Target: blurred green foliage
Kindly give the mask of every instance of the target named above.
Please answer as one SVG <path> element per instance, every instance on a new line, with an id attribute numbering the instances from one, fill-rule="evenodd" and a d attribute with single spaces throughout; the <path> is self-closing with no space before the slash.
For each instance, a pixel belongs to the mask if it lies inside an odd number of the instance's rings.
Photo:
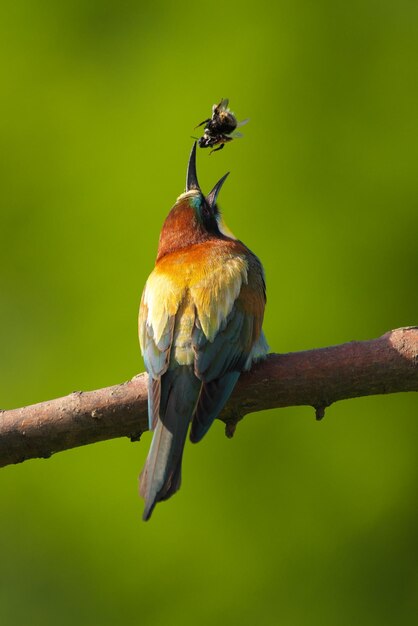
<path id="1" fill-rule="evenodd" d="M 123 381 L 143 369 L 136 337 L 136 316 L 142 287 L 153 265 L 161 223 L 183 186 L 193 127 L 208 115 L 212 104 L 227 96 L 239 119 L 251 117 L 243 137 L 212 156 L 202 149 L 197 156 L 202 188 L 208 190 L 227 170 L 233 171 L 220 195 L 226 223 L 264 261 L 269 295 L 264 328 L 273 351 L 291 351 L 375 337 L 394 327 L 417 323 L 418 299 L 418 69 L 418 4 L 409 0 L 230 2 L 219 6 L 185 1 L 83 0 L 16 0 L 1 7 L 0 193 L 0 407 L 10 408 L 63 395 L 75 389 L 91 389 Z M 186 447 L 182 491 L 168 503 L 158 506 L 150 524 L 140 522 L 142 503 L 137 496 L 137 476 L 145 459 L 151 434 L 134 446 L 126 440 L 110 441 L 0 471 L 0 623 L 4 626 L 175 624 L 385 626 L 415 624 L 418 611 L 417 526 L 417 397 L 406 394 L 346 401 L 330 408 L 324 421 L 316 424 L 312 408 L 285 409 L 247 417 L 229 442 L 218 422 L 200 445 Z"/>

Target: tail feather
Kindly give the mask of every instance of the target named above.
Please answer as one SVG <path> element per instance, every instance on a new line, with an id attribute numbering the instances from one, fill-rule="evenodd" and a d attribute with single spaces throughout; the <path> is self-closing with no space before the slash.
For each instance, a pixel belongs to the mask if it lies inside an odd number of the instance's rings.
<path id="1" fill-rule="evenodd" d="M 190 440 L 194 443 L 199 442 L 207 432 L 215 419 L 219 414 L 229 398 L 241 373 L 233 370 L 220 378 L 209 382 L 203 383 L 197 405 L 194 412 L 190 435 Z"/>
<path id="2" fill-rule="evenodd" d="M 179 490 L 181 485 L 182 463 L 182 457 L 177 465 L 177 467 L 173 474 L 169 484 L 167 484 L 167 488 L 163 490 L 160 494 L 160 501 L 167 500 L 175 493 Z"/>
<path id="3" fill-rule="evenodd" d="M 157 502 L 167 499 L 180 487 L 181 463 L 184 444 L 186 439 L 189 420 L 182 420 L 177 433 L 171 433 L 159 419 L 158 421 L 145 467 L 140 476 L 140 493 L 145 501 L 145 506 L 143 517 L 145 521 L 149 519 Z"/>
<path id="4" fill-rule="evenodd" d="M 149 429 L 153 431 L 157 425 L 159 410 L 161 395 L 161 378 L 155 379 L 149 376 L 148 381 L 148 425 Z"/>
<path id="5" fill-rule="evenodd" d="M 153 439 L 146 463 L 140 477 L 140 494 L 145 500 L 143 519 L 148 521 L 157 502 L 167 499 L 179 489 L 181 480 L 181 463 L 188 427 L 198 398 L 201 382 L 195 377 L 191 366 L 183 366 L 165 373 L 162 383 L 162 395 L 164 399 L 160 408 L 160 414 L 155 427 Z"/>

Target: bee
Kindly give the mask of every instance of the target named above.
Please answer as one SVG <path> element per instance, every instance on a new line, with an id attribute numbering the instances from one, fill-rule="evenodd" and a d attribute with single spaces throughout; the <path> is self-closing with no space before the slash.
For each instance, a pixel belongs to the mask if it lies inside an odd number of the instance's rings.
<path id="1" fill-rule="evenodd" d="M 235 116 L 228 107 L 229 99 L 221 99 L 220 104 L 214 104 L 212 108 L 212 117 L 201 122 L 195 128 L 205 125 L 203 137 L 198 138 L 198 145 L 202 148 L 213 148 L 210 153 L 220 150 L 224 147 L 224 145 L 234 139 L 243 136 L 235 129 L 249 122 L 248 118 L 239 123 Z"/>

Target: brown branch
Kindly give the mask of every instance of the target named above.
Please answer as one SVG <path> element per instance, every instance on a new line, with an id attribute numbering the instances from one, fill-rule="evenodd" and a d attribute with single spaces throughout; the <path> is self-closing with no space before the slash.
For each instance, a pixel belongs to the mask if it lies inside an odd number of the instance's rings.
<path id="1" fill-rule="evenodd" d="M 377 339 L 366 341 L 356 341 L 331 347 L 287 354 L 270 354 L 265 361 L 253 367 L 252 371 L 242 375 L 231 399 L 220 416 L 227 422 L 226 433 L 231 436 L 238 420 L 248 413 L 267 409 L 297 405 L 309 405 L 315 407 L 317 420 L 322 418 L 326 407 L 339 400 L 362 396 L 410 391 L 418 391 L 418 327 L 409 327 L 392 331 Z M 140 374 L 128 382 L 91 392 L 75 392 L 65 397 L 22 408 L 0 412 L 0 467 L 38 457 L 46 458 L 59 451 L 116 437 L 127 436 L 136 441 L 147 428 L 147 375 Z"/>

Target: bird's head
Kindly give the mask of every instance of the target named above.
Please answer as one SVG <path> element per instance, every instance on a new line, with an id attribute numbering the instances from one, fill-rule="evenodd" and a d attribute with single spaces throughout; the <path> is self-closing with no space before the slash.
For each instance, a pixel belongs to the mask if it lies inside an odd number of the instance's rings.
<path id="1" fill-rule="evenodd" d="M 224 238 L 228 235 L 222 227 L 221 217 L 217 204 L 217 198 L 220 190 L 229 173 L 225 174 L 216 184 L 208 195 L 204 195 L 199 186 L 196 169 L 196 141 L 190 155 L 187 171 L 185 192 L 180 195 L 165 221 L 160 236 L 157 260 L 169 253 L 214 238 Z"/>

